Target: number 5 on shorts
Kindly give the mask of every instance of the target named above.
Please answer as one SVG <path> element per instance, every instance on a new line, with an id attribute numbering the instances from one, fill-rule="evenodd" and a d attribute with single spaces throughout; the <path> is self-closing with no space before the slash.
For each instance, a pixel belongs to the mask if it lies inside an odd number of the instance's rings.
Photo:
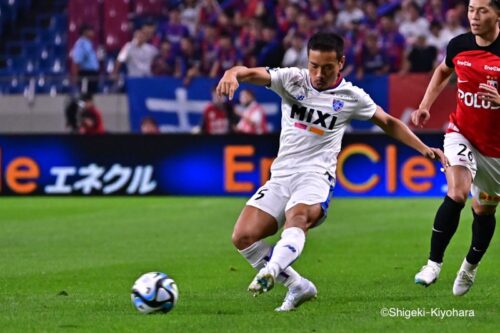
<path id="1" fill-rule="evenodd" d="M 255 200 L 258 200 L 263 198 L 265 194 L 264 192 L 269 190 L 268 189 L 261 189 L 261 190 L 257 192 L 257 196 L 256 196 Z"/>

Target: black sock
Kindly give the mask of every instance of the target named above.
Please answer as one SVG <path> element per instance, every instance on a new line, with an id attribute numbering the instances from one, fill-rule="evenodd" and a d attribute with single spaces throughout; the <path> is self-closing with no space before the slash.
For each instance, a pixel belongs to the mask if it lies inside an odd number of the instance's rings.
<path id="1" fill-rule="evenodd" d="M 495 214 L 487 215 L 478 215 L 473 211 L 474 220 L 472 226 L 472 240 L 470 248 L 468 253 L 466 257 L 467 262 L 471 264 L 478 264 L 488 247 L 494 233 L 496 223 Z"/>
<path id="2" fill-rule="evenodd" d="M 438 210 L 435 217 L 431 239 L 431 247 L 429 259 L 440 264 L 443 260 L 444 253 L 458 226 L 461 211 L 464 207 L 464 203 L 456 202 L 447 195 Z"/>

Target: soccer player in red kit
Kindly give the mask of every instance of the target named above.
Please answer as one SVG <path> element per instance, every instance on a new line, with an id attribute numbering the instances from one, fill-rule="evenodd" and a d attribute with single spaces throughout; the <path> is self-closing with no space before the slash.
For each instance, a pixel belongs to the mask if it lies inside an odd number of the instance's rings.
<path id="1" fill-rule="evenodd" d="M 470 190 L 472 194 L 472 241 L 468 252 L 459 270 L 453 286 L 453 295 L 460 296 L 468 292 L 474 281 L 478 265 L 488 247 L 494 233 L 496 207 L 500 199 L 500 100 L 499 89 L 500 67 L 500 41 L 499 32 L 500 10 L 500 0 L 470 0 L 468 8 L 468 16 L 471 31 L 454 38 L 449 42 L 445 61 L 437 67 L 429 84 L 418 110 L 412 112 L 412 120 L 414 124 L 422 127 L 430 117 L 429 109 L 440 93 L 447 84 L 452 73 L 456 72 L 458 89 L 457 108 L 450 115 L 450 122 L 444 141 L 444 152 L 451 165 L 445 169 L 448 187 L 447 195 L 437 212 L 432 230 L 430 255 L 427 263 L 415 277 L 415 283 L 428 286 L 436 281 L 440 273 L 445 250 L 458 226 L 460 215 Z"/>

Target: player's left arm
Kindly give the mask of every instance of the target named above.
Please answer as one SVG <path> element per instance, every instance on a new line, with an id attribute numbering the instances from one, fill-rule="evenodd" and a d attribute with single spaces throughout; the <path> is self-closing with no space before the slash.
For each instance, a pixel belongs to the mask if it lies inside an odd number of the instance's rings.
<path id="1" fill-rule="evenodd" d="M 484 100 L 489 101 L 495 106 L 500 106 L 500 95 L 496 87 L 493 86 L 485 83 L 481 83 L 479 87 L 482 91 L 478 92 L 479 99 L 480 98 Z"/>
<path id="2" fill-rule="evenodd" d="M 437 148 L 428 147 L 400 120 L 388 114 L 378 105 L 377 108 L 371 120 L 374 123 L 382 129 L 387 134 L 413 148 L 429 159 L 439 160 L 445 168 L 450 165 L 448 161 L 441 150 Z"/>

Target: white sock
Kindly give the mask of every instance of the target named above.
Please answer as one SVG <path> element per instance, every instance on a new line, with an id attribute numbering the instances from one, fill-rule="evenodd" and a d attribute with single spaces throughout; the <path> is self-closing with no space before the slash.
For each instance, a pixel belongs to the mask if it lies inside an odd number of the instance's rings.
<path id="1" fill-rule="evenodd" d="M 271 272 L 275 277 L 282 271 L 291 265 L 300 255 L 303 249 L 305 242 L 305 234 L 303 230 L 297 227 L 292 227 L 284 230 L 281 235 L 281 238 L 275 246 L 270 260 L 267 266 Z"/>
<path id="2" fill-rule="evenodd" d="M 261 240 L 240 251 L 239 252 L 250 264 L 254 268 L 258 271 L 266 265 L 269 261 L 272 250 L 272 246 Z M 292 267 L 288 267 L 278 275 L 276 279 L 278 282 L 284 284 L 287 288 L 298 283 L 301 281 L 301 277 L 299 273 L 295 271 Z"/>
<path id="3" fill-rule="evenodd" d="M 469 272 L 471 272 L 475 270 L 478 266 L 478 264 L 470 264 L 465 258 L 461 266 L 461 268 Z"/>
<path id="4" fill-rule="evenodd" d="M 433 261 L 429 259 L 428 260 L 427 264 L 429 265 L 433 265 L 438 267 L 441 268 L 442 264 L 443 263 L 438 263 Z"/>

